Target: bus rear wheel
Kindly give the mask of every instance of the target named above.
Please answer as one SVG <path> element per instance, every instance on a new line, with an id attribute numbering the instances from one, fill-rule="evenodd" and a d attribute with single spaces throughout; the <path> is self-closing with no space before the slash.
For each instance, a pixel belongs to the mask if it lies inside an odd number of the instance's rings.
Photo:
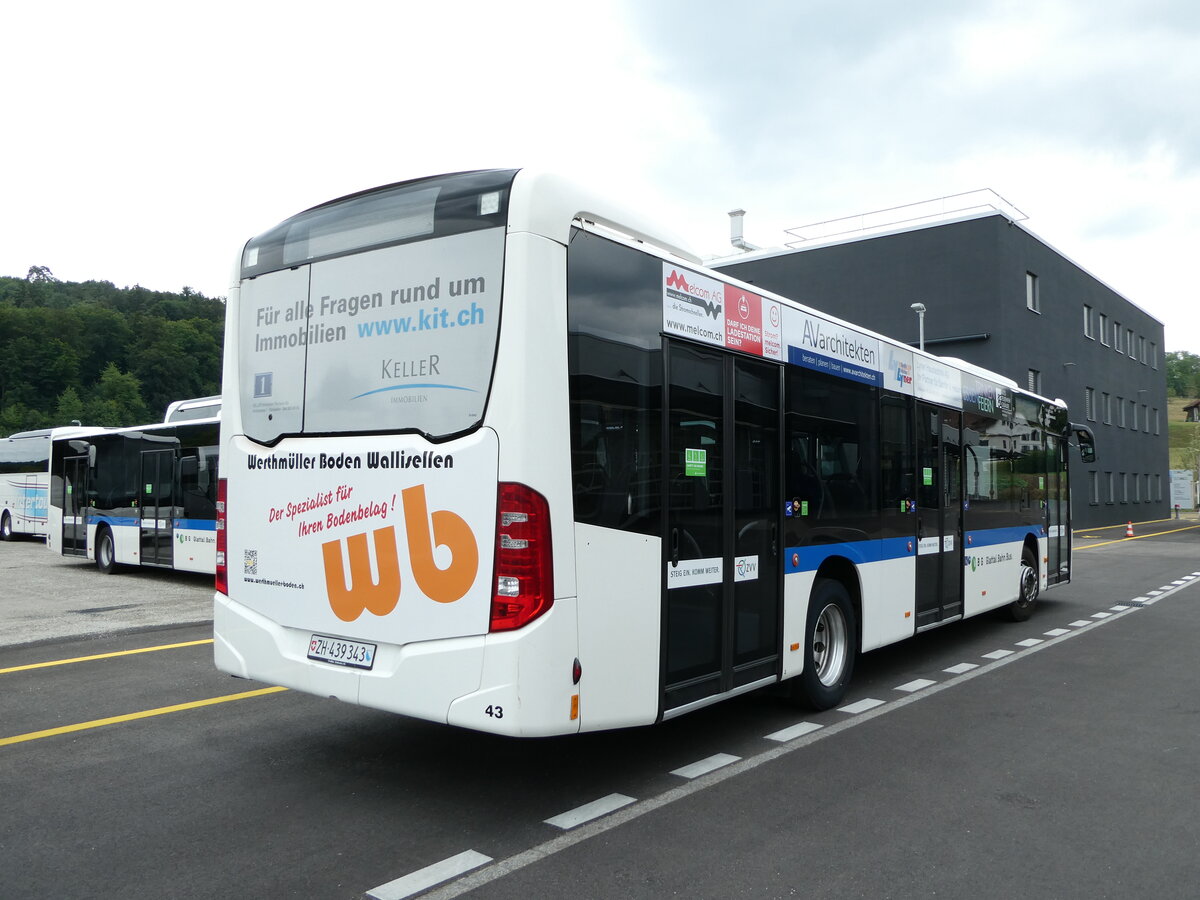
<path id="1" fill-rule="evenodd" d="M 792 698 L 798 705 L 817 710 L 830 709 L 842 700 L 848 689 L 857 653 L 856 624 L 853 606 L 845 586 L 840 581 L 818 577 L 810 597 L 804 641 L 804 671 L 792 681 Z"/>
<path id="2" fill-rule="evenodd" d="M 1009 616 L 1013 621 L 1020 622 L 1026 621 L 1032 616 L 1039 593 L 1039 575 L 1036 555 L 1029 547 L 1025 547 L 1022 553 L 1018 598 L 1009 605 L 1008 610 Z"/>
<path id="3" fill-rule="evenodd" d="M 0 518 L 0 540 L 6 541 L 10 541 L 14 539 L 14 535 L 11 517 L 6 510 Z"/>
<path id="4" fill-rule="evenodd" d="M 106 526 L 97 531 L 95 558 L 98 571 L 104 574 L 112 574 L 116 568 L 114 543 L 112 533 Z"/>

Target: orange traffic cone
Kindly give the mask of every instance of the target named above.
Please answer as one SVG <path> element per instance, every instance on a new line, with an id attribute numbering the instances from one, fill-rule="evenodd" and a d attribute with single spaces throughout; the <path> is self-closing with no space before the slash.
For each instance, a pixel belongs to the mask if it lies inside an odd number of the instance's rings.
<path id="1" fill-rule="evenodd" d="M 1132 521 L 1128 521 L 1126 530 L 1125 535 L 1127 537 L 1135 537 L 1133 529 Z"/>

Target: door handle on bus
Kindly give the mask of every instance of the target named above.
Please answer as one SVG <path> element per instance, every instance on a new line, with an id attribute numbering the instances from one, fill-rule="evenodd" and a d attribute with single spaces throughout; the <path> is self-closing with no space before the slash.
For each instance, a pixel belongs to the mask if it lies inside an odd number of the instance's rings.
<path id="1" fill-rule="evenodd" d="M 671 541 L 671 562 L 672 566 L 677 566 L 679 561 L 679 531 L 678 527 L 672 528 Z"/>
<path id="2" fill-rule="evenodd" d="M 920 540 L 924 537 L 923 523 L 922 519 L 918 516 L 917 525 L 917 539 Z"/>

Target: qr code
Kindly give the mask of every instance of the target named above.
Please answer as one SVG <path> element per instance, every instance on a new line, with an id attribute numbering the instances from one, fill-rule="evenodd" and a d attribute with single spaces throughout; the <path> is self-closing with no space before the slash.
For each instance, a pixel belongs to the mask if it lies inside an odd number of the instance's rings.
<path id="1" fill-rule="evenodd" d="M 244 574 L 251 575 L 258 575 L 258 551 L 248 549 L 244 551 Z"/>

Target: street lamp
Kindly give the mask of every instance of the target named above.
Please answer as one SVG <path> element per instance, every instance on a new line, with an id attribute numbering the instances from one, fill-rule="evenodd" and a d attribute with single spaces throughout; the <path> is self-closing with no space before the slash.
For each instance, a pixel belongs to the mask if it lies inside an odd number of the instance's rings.
<path id="1" fill-rule="evenodd" d="M 926 308 L 923 303 L 917 302 L 910 305 L 910 309 L 916 312 L 919 320 L 919 348 L 924 351 L 925 338 L 924 337 L 924 319 Z"/>

